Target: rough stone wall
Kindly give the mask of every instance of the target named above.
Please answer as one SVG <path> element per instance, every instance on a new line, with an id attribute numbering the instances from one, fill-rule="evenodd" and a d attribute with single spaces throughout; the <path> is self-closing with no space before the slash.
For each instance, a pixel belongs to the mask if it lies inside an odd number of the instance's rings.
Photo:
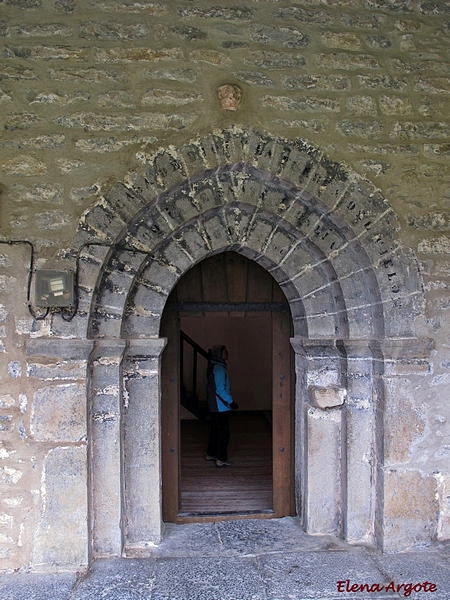
<path id="1" fill-rule="evenodd" d="M 80 217 L 113 185 L 139 169 L 159 146 L 182 146 L 189 139 L 232 124 L 311 142 L 333 159 L 370 179 L 390 202 L 401 221 L 400 242 L 418 255 L 424 280 L 426 303 L 424 317 L 417 321 L 416 335 L 434 340 L 431 361 L 407 356 L 384 376 L 391 392 L 385 396 L 385 528 L 409 527 L 410 535 L 403 545 L 450 536 L 450 484 L 449 409 L 450 351 L 448 344 L 450 261 L 449 175 L 450 3 L 445 0 L 330 0 L 226 2 L 196 1 L 153 2 L 65 0 L 4 0 L 0 2 L 1 63 L 0 68 L 0 231 L 2 240 L 30 240 L 35 246 L 35 267 L 74 267 L 69 251 Z M 35 322 L 26 309 L 29 246 L 1 244 L 0 249 L 0 492 L 0 557 L 3 568 L 78 565 L 87 561 L 86 413 L 85 370 L 90 343 L 49 343 L 50 319 Z M 237 112 L 220 110 L 216 88 L 227 82 L 242 88 L 242 102 Z M 401 498 L 419 491 L 414 512 L 421 515 L 419 532 L 408 521 Z M 73 330 L 61 323 L 59 337 L 74 337 Z M 63 529 L 70 532 L 70 545 L 56 536 Z"/>

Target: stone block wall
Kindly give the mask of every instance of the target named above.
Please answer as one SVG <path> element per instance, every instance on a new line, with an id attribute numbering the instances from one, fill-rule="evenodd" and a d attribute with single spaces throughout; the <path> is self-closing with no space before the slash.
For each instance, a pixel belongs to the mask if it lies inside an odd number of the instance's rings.
<path id="1" fill-rule="evenodd" d="M 94 0 L 3 0 L 0 4 L 0 241 L 31 241 L 35 252 L 32 266 L 28 244 L 0 244 L 0 553 L 1 569 L 78 566 L 87 562 L 88 510 L 86 403 L 86 365 L 91 346 L 84 331 L 56 316 L 36 321 L 26 307 L 29 268 L 75 268 L 73 243 L 79 222 L 92 217 L 92 208 L 114 184 L 133 182 L 160 146 L 180 148 L 190 139 L 233 125 L 291 139 L 303 138 L 332 160 L 369 179 L 383 193 L 399 217 L 399 242 L 416 253 L 422 271 L 426 304 L 416 324 L 416 336 L 431 339 L 431 352 L 384 349 L 388 358 L 385 374 L 384 527 L 391 532 L 388 550 L 450 537 L 450 405 L 449 401 L 450 353 L 448 338 L 450 307 L 450 162 L 450 3 L 445 0 L 322 0 L 227 2 Z M 221 110 L 216 88 L 226 82 L 240 86 L 243 98 L 237 111 Z M 99 268 L 103 248 L 84 253 L 83 273 Z M 93 286 L 81 287 L 80 309 L 88 313 Z M 414 498 L 417 519 L 412 523 L 400 508 Z M 62 529 L 70 533 L 70 545 L 60 538 Z M 124 222 L 132 216 L 124 206 Z"/>

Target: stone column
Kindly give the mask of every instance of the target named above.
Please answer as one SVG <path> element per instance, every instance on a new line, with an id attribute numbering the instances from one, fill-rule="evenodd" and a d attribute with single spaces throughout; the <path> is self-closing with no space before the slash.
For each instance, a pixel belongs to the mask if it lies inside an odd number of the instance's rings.
<path id="1" fill-rule="evenodd" d="M 345 469 L 345 452 L 343 455 L 343 441 L 345 434 L 342 410 L 345 393 L 341 383 L 345 364 L 341 351 L 332 340 L 307 340 L 294 337 L 291 341 L 296 355 L 296 488 L 300 490 L 300 505 L 297 503 L 297 511 L 302 515 L 303 523 L 308 533 L 316 533 L 340 535 L 342 531 L 342 480 Z"/>
<path id="2" fill-rule="evenodd" d="M 128 556 L 149 556 L 153 545 L 159 542 L 162 536 L 161 457 L 161 406 L 161 380 L 160 373 L 162 352 L 167 341 L 164 337 L 152 339 L 134 339 L 128 340 L 123 366 L 124 396 L 123 425 L 123 454 L 124 496 L 125 507 L 124 516 L 124 553 Z"/>
<path id="3" fill-rule="evenodd" d="M 373 349 L 367 340 L 344 342 L 347 358 L 346 433 L 347 437 L 346 452 L 346 469 L 344 517 L 344 537 L 349 541 L 375 543 L 375 523 L 382 491 L 379 471 L 382 453 L 382 424 L 377 417 L 382 415 L 382 400 L 378 370 L 382 369 L 381 357 L 375 346 Z"/>
<path id="4" fill-rule="evenodd" d="M 90 405 L 88 422 L 89 426 L 90 470 L 90 524 L 92 537 L 91 546 L 92 558 L 114 555 L 120 556 L 122 551 L 121 516 L 122 512 L 121 475 L 121 400 L 120 367 L 126 340 L 117 339 L 115 340 L 97 340 L 91 356 L 90 373 Z"/>

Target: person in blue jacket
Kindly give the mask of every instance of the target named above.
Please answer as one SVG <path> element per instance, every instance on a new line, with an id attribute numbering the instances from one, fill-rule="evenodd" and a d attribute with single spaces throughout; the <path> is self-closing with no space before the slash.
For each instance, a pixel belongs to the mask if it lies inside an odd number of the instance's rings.
<path id="1" fill-rule="evenodd" d="M 207 404 L 211 419 L 211 427 L 208 445 L 205 460 L 215 460 L 217 467 L 222 467 L 229 466 L 232 464 L 228 460 L 228 446 L 230 438 L 229 415 L 230 410 L 238 409 L 238 405 L 234 402 L 230 392 L 230 388 L 227 370 L 228 351 L 225 345 L 218 345 L 213 347 L 210 351 L 211 358 L 208 365 L 207 376 Z"/>

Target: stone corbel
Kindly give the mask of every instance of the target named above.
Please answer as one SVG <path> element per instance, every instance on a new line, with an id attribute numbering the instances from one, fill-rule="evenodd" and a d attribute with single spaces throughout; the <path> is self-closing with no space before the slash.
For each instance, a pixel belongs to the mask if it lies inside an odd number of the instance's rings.
<path id="1" fill-rule="evenodd" d="M 311 405 L 322 410 L 330 409 L 342 406 L 344 404 L 347 393 L 347 389 L 336 386 L 329 386 L 325 387 L 317 386 L 308 386 L 308 395 Z"/>

